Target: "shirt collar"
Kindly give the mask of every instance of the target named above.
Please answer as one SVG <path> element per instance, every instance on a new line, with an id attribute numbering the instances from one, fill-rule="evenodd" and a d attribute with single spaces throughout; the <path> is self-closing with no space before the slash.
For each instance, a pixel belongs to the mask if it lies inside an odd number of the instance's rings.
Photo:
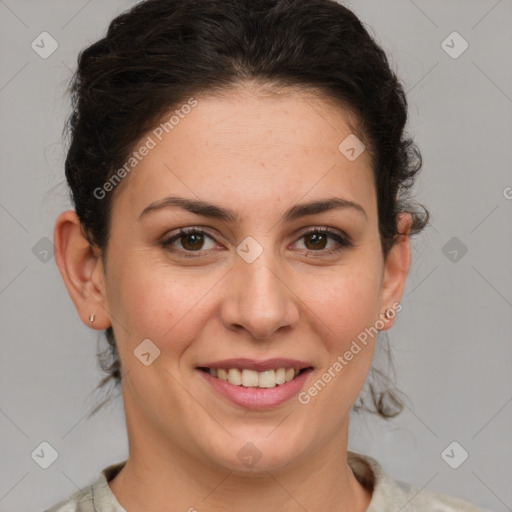
<path id="1" fill-rule="evenodd" d="M 399 482 L 394 480 L 386 473 L 376 459 L 366 455 L 348 450 L 347 453 L 347 461 L 355 476 L 360 483 L 372 493 L 372 499 L 366 512 L 381 512 L 381 505 L 388 502 L 390 491 L 394 499 L 399 499 L 402 497 L 406 498 L 405 487 Z M 101 472 L 92 489 L 93 509 L 103 512 L 127 512 L 119 503 L 109 487 L 108 482 L 113 479 L 126 464 L 126 460 L 115 463 L 107 467 Z"/>

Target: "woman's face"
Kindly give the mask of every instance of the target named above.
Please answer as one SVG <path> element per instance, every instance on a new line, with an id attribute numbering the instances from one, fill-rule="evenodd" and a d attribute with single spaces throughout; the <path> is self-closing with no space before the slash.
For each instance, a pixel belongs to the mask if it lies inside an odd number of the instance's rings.
<path id="1" fill-rule="evenodd" d="M 382 313 L 401 299 L 409 241 L 395 259 L 383 260 L 378 229 L 376 193 L 367 150 L 354 160 L 350 149 L 343 155 L 338 146 L 352 133 L 347 112 L 313 96 L 295 92 L 264 97 L 245 89 L 224 96 L 196 97 L 197 104 L 170 129 L 152 131 L 142 138 L 135 151 L 145 144 L 152 146 L 115 191 L 107 256 L 104 271 L 104 306 L 112 322 L 123 369 L 123 390 L 129 435 L 140 449 L 165 446 L 213 465 L 243 470 L 253 467 L 266 470 L 280 468 L 317 452 L 330 443 L 345 440 L 350 409 L 365 381 L 372 360 L 375 338 L 360 334 L 383 318 Z M 233 370 L 230 377 L 267 386 L 255 388 L 231 384 L 199 368 L 247 369 L 241 374 Z M 275 385 L 274 378 L 283 379 L 283 371 L 253 373 L 255 369 L 308 368 L 289 383 Z M 355 203 L 304 213 L 299 206 L 334 199 Z M 167 202 L 169 197 L 181 198 L 182 204 L 202 202 L 201 212 Z M 195 228 L 199 233 L 174 237 L 181 228 Z M 332 235 L 308 233 L 314 228 L 331 230 Z"/>

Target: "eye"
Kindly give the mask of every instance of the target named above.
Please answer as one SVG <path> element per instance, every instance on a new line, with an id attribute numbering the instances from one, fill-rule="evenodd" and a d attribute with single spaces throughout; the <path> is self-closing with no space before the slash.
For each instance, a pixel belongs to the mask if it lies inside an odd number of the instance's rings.
<path id="1" fill-rule="evenodd" d="M 346 237 L 335 231 L 333 231 L 328 228 L 315 228 L 302 234 L 299 240 L 303 240 L 307 250 L 311 252 L 320 253 L 319 256 L 329 255 L 353 246 L 353 243 Z M 329 239 L 334 242 L 334 246 L 329 249 L 326 249 Z"/>
<path id="2" fill-rule="evenodd" d="M 167 237 L 159 243 L 165 249 L 175 253 L 181 253 L 185 257 L 196 257 L 201 255 L 192 253 L 199 253 L 212 248 L 205 247 L 205 239 L 215 242 L 214 238 L 201 229 L 195 228 L 181 228 L 178 233 Z M 305 239 L 306 250 L 312 253 L 321 253 L 317 256 L 326 256 L 354 246 L 354 244 L 345 236 L 328 228 L 315 228 L 304 233 L 300 236 L 299 241 Z M 326 245 L 329 240 L 334 241 L 334 246 L 326 250 Z M 175 242 L 179 242 L 181 248 L 175 246 Z"/>
<path id="3" fill-rule="evenodd" d="M 214 241 L 214 239 L 204 231 L 197 228 L 181 228 L 178 233 L 166 238 L 160 242 L 161 246 L 173 252 L 181 252 L 185 253 L 189 252 L 200 252 L 204 248 L 205 238 Z M 183 249 L 173 247 L 173 243 L 179 241 Z M 193 257 L 196 255 L 188 254 L 184 255 L 188 257 Z"/>

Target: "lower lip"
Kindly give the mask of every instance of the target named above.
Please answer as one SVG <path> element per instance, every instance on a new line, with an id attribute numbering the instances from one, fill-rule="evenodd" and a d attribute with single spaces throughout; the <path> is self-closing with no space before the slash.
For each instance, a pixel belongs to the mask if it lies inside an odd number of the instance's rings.
<path id="1" fill-rule="evenodd" d="M 313 369 L 307 369 L 290 381 L 272 388 L 253 388 L 234 385 L 228 382 L 212 376 L 207 372 L 201 370 L 197 370 L 213 388 L 217 392 L 237 405 L 250 409 L 263 409 L 277 406 L 287 401 L 299 393 L 312 370 Z"/>

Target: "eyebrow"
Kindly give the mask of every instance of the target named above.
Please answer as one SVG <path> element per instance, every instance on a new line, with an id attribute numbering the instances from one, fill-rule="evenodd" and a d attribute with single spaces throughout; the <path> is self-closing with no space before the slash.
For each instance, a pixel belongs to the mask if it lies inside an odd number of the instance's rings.
<path id="1" fill-rule="evenodd" d="M 139 216 L 139 220 L 143 217 L 152 212 L 171 207 L 178 207 L 195 214 L 202 216 L 219 220 L 230 223 L 236 223 L 240 220 L 237 212 L 209 203 L 199 200 L 190 199 L 181 197 L 171 196 L 154 202 L 149 205 L 143 210 Z M 336 197 L 319 200 L 294 205 L 286 211 L 283 217 L 283 221 L 292 221 L 302 217 L 321 213 L 336 209 L 350 209 L 359 212 L 367 219 L 367 214 L 361 205 L 355 202 L 345 199 Z"/>

